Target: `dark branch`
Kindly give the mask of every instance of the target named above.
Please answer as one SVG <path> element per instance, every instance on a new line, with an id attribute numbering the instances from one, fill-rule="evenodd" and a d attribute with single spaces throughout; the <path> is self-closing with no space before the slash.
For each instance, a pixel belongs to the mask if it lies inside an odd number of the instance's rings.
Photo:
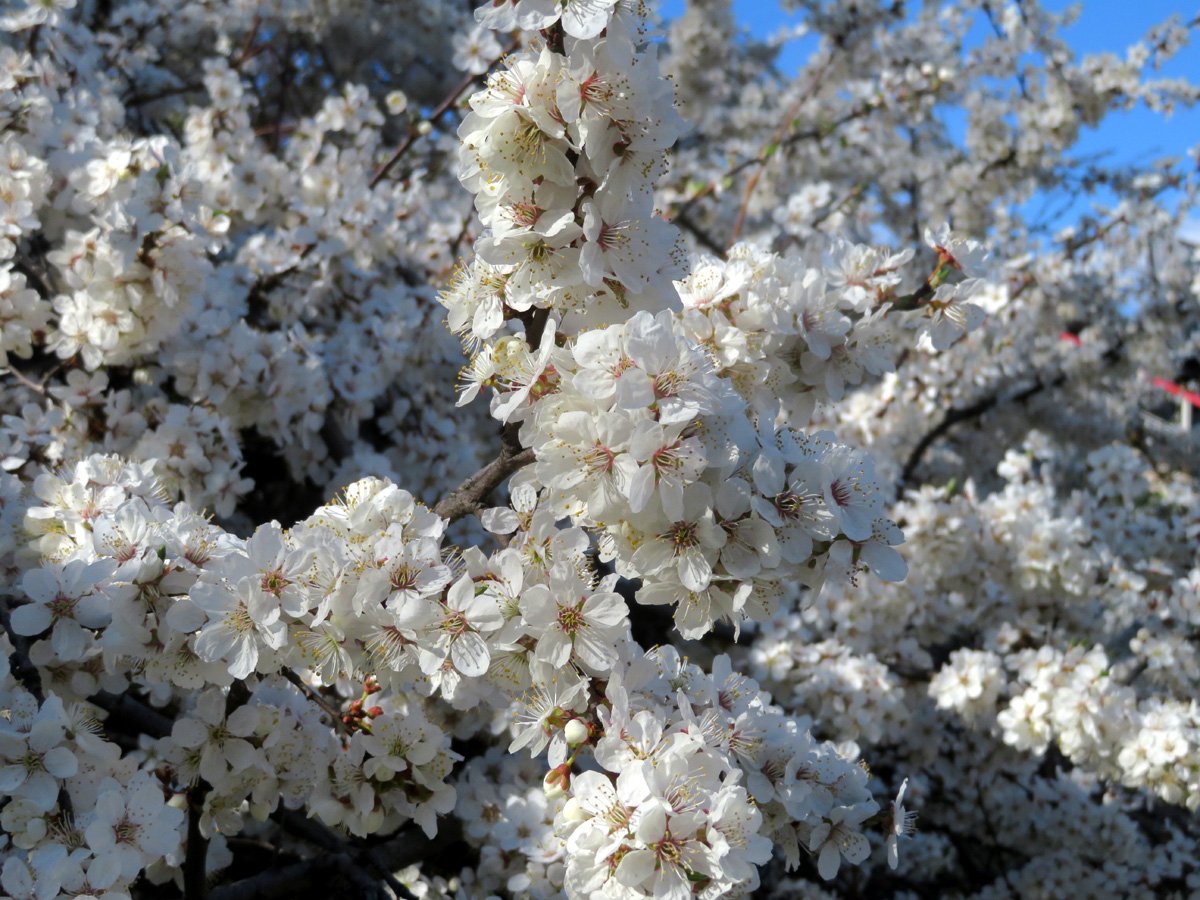
<path id="1" fill-rule="evenodd" d="M 368 184 L 371 189 L 387 176 L 392 169 L 417 140 L 421 135 L 420 130 L 414 125 L 391 156 L 374 174 Z M 450 92 L 431 112 L 427 118 L 428 122 L 435 122 L 453 106 L 465 91 L 478 81 L 486 77 L 486 73 L 469 75 L 461 80 Z M 514 39 L 501 53 L 501 60 L 519 46 L 519 41 Z"/>
<path id="2" fill-rule="evenodd" d="M 501 449 L 497 458 L 469 477 L 434 506 L 434 512 L 443 518 L 453 521 L 476 512 L 493 490 L 514 473 L 535 460 L 534 450 L 521 448 L 515 433 L 515 428 L 505 427 Z"/>
<path id="3" fill-rule="evenodd" d="M 383 892 L 369 889 L 364 878 L 364 866 L 392 873 L 449 847 L 461 840 L 456 820 L 443 821 L 436 837 L 429 839 L 415 829 L 406 829 L 388 841 L 371 848 L 358 848 L 343 843 L 345 849 L 336 851 L 330 846 L 320 855 L 299 863 L 279 869 L 273 869 L 235 883 L 216 888 L 209 895 L 209 900 L 261 900 L 312 894 L 314 889 L 337 874 L 342 875 L 359 890 L 354 896 L 379 896 Z M 412 898 L 412 894 L 393 878 L 389 877 L 386 882 L 401 898 Z M 299 816 L 288 814 L 292 825 Z"/>

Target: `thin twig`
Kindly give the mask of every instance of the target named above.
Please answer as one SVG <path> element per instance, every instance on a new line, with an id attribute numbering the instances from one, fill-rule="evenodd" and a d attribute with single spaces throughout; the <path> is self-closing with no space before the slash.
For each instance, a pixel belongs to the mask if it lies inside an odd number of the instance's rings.
<path id="1" fill-rule="evenodd" d="M 404 139 L 391 156 L 374 174 L 368 184 L 369 188 L 374 188 L 392 169 L 417 140 L 421 135 L 420 129 L 415 125 L 409 129 Z M 470 74 L 462 79 L 438 105 L 431 112 L 425 121 L 434 122 L 449 110 L 458 100 L 465 91 L 482 78 L 486 77 L 487 72 L 476 74 Z M 519 45 L 519 40 L 514 39 L 503 51 L 497 62 L 514 51 Z"/>
<path id="2" fill-rule="evenodd" d="M 43 396 L 46 392 L 46 387 L 31 380 L 12 364 L 10 359 L 7 369 L 3 370 L 12 376 L 25 387 Z"/>
<path id="3" fill-rule="evenodd" d="M 330 717 L 335 728 L 343 727 L 342 718 L 343 713 L 318 691 L 307 685 L 298 674 L 289 668 L 282 668 L 281 675 L 294 685 L 312 702 Z"/>
<path id="4" fill-rule="evenodd" d="M 768 161 L 779 149 L 793 127 L 793 122 L 804 106 L 820 87 L 825 75 L 835 58 L 830 54 L 813 75 L 808 86 L 793 103 L 786 112 L 783 120 L 769 142 L 763 146 L 753 163 L 757 166 L 747 183 L 729 241 L 729 247 L 736 243 L 745 221 L 753 194 Z"/>
<path id="5" fill-rule="evenodd" d="M 507 441 L 502 446 L 497 458 L 466 479 L 435 506 L 434 513 L 453 522 L 480 509 L 485 498 L 508 477 L 535 460 L 535 454 L 531 448 L 515 449 Z"/>

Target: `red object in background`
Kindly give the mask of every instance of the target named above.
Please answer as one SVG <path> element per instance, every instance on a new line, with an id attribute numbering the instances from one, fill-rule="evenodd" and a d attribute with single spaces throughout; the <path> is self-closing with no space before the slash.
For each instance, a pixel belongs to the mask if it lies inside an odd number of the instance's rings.
<path id="1" fill-rule="evenodd" d="M 1162 377 L 1155 376 L 1150 379 L 1152 385 L 1163 390 L 1172 395 L 1186 400 L 1196 408 L 1200 408 L 1200 393 L 1196 393 Z M 1078 335 L 1068 331 L 1064 331 L 1060 333 L 1060 339 L 1076 346 L 1082 346 L 1082 340 Z"/>
<path id="2" fill-rule="evenodd" d="M 1195 407 L 1200 408 L 1200 394 L 1186 389 L 1175 383 L 1160 377 L 1153 377 L 1150 382 L 1155 386 L 1177 397 L 1185 399 Z"/>
<path id="3" fill-rule="evenodd" d="M 1076 346 L 1082 346 L 1082 341 L 1079 336 L 1068 331 L 1064 331 L 1060 333 L 1060 340 L 1068 342 Z"/>

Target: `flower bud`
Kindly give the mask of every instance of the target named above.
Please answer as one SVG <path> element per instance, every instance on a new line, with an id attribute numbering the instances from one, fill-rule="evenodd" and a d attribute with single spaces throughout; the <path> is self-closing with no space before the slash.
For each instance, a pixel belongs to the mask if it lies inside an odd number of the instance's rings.
<path id="1" fill-rule="evenodd" d="M 577 798 L 571 797 L 565 803 L 562 810 L 562 816 L 566 821 L 575 822 L 581 822 L 588 818 L 587 812 Z"/>
<path id="2" fill-rule="evenodd" d="M 564 730 L 564 735 L 568 746 L 575 747 L 585 742 L 589 736 L 589 730 L 585 723 L 578 719 L 572 719 L 566 723 Z"/>
<path id="3" fill-rule="evenodd" d="M 564 796 L 570 785 L 570 765 L 565 763 L 550 770 L 543 779 L 543 787 L 546 797 L 551 800 Z"/>

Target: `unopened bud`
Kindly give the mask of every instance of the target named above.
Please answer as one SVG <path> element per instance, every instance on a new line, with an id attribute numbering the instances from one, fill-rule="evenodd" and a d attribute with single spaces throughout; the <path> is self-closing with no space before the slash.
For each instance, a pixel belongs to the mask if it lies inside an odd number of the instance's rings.
<path id="1" fill-rule="evenodd" d="M 562 815 L 565 820 L 575 822 L 581 822 L 588 818 L 588 814 L 577 798 L 571 797 L 566 802 L 562 810 Z"/>
<path id="2" fill-rule="evenodd" d="M 575 747 L 585 742 L 589 736 L 589 730 L 585 723 L 578 719 L 572 719 L 566 723 L 564 730 L 564 735 L 568 746 Z"/>
<path id="3" fill-rule="evenodd" d="M 376 705 L 372 707 L 366 711 L 366 715 L 372 718 L 380 716 L 385 712 L 382 707 Z"/>
<path id="4" fill-rule="evenodd" d="M 549 771 L 544 778 L 543 787 L 546 797 L 552 800 L 564 796 L 570 785 L 570 765 L 565 763 Z"/>

